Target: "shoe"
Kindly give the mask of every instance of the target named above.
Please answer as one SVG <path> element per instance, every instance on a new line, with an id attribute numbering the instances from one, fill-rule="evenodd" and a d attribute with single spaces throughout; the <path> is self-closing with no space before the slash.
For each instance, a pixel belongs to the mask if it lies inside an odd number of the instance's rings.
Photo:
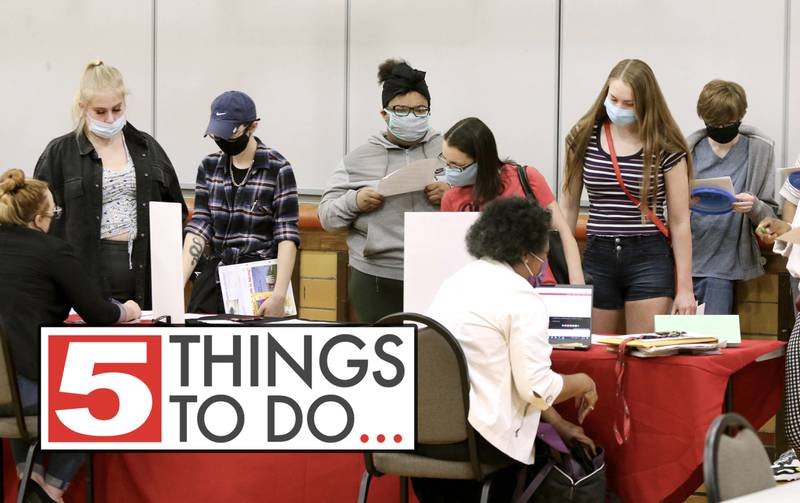
<path id="1" fill-rule="evenodd" d="M 776 460 L 772 466 L 773 474 L 776 481 L 790 481 L 800 479 L 800 461 L 792 448 L 785 452 Z"/>

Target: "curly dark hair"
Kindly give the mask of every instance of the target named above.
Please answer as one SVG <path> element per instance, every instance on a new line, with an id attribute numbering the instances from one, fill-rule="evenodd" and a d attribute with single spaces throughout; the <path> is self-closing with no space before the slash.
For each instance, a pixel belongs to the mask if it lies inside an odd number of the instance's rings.
<path id="1" fill-rule="evenodd" d="M 497 261 L 513 264 L 518 263 L 526 253 L 541 254 L 545 249 L 548 241 L 551 218 L 550 213 L 537 204 L 518 197 L 496 199 L 487 204 L 478 220 L 469 228 L 466 239 L 468 252 L 475 258 L 487 257 Z"/>

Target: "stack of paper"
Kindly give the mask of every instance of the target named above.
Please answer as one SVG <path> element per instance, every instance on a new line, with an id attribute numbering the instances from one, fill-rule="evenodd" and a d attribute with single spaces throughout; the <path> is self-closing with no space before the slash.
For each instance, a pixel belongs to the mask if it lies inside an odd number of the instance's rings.
<path id="1" fill-rule="evenodd" d="M 716 354 L 727 345 L 724 341 L 720 342 L 717 338 L 696 334 L 689 333 L 685 335 L 672 337 L 659 337 L 654 333 L 652 334 L 633 334 L 626 336 L 606 337 L 598 338 L 597 342 L 607 345 L 610 351 L 618 351 L 620 345 L 625 339 L 633 338 L 626 343 L 626 348 L 631 348 L 631 355 L 642 357 L 670 356 L 681 353 L 690 354 Z"/>

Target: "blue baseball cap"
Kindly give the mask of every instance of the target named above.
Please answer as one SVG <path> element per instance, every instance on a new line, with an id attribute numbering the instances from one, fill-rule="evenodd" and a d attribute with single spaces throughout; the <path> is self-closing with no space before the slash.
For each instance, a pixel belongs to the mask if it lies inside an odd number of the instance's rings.
<path id="1" fill-rule="evenodd" d="M 217 138 L 230 139 L 238 126 L 248 123 L 258 120 L 256 112 L 255 102 L 246 94 L 240 91 L 226 91 L 214 99 L 211 105 L 211 111 L 210 120 L 205 135 L 212 135 Z"/>

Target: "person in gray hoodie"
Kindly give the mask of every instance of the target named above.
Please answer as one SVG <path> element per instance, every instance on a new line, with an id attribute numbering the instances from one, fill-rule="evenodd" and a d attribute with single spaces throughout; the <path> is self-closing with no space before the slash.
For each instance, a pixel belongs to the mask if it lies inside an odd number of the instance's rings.
<path id="1" fill-rule="evenodd" d="M 389 174 L 415 161 L 426 159 L 436 159 L 441 152 L 442 135 L 429 127 L 430 107 L 430 95 L 425 79 L 425 72 L 414 69 L 404 61 L 388 59 L 379 66 L 378 77 L 382 90 L 382 109 L 380 113 L 387 126 L 387 130 L 372 136 L 369 140 L 346 155 L 334 172 L 319 204 L 318 215 L 323 228 L 328 231 L 348 230 L 349 263 L 351 267 L 349 298 L 360 321 L 366 323 L 376 322 L 381 316 L 403 310 L 404 216 L 404 212 L 425 211 L 437 211 L 443 194 L 450 187 L 444 182 L 431 183 L 422 191 L 383 197 L 375 189 L 379 180 Z"/>
<path id="2" fill-rule="evenodd" d="M 697 301 L 705 304 L 705 314 L 731 314 L 733 310 L 733 295 L 735 282 L 760 277 L 764 272 L 761 254 L 754 230 L 760 221 L 768 217 L 774 217 L 777 206 L 774 197 L 774 142 L 756 128 L 741 123 L 747 108 L 745 89 L 735 82 L 713 80 L 704 86 L 698 99 L 697 112 L 706 125 L 706 129 L 698 130 L 686 139 L 692 151 L 696 179 L 730 176 L 733 184 L 736 200 L 733 204 L 733 211 L 720 215 L 707 215 L 692 211 L 691 217 L 694 291 Z"/>

